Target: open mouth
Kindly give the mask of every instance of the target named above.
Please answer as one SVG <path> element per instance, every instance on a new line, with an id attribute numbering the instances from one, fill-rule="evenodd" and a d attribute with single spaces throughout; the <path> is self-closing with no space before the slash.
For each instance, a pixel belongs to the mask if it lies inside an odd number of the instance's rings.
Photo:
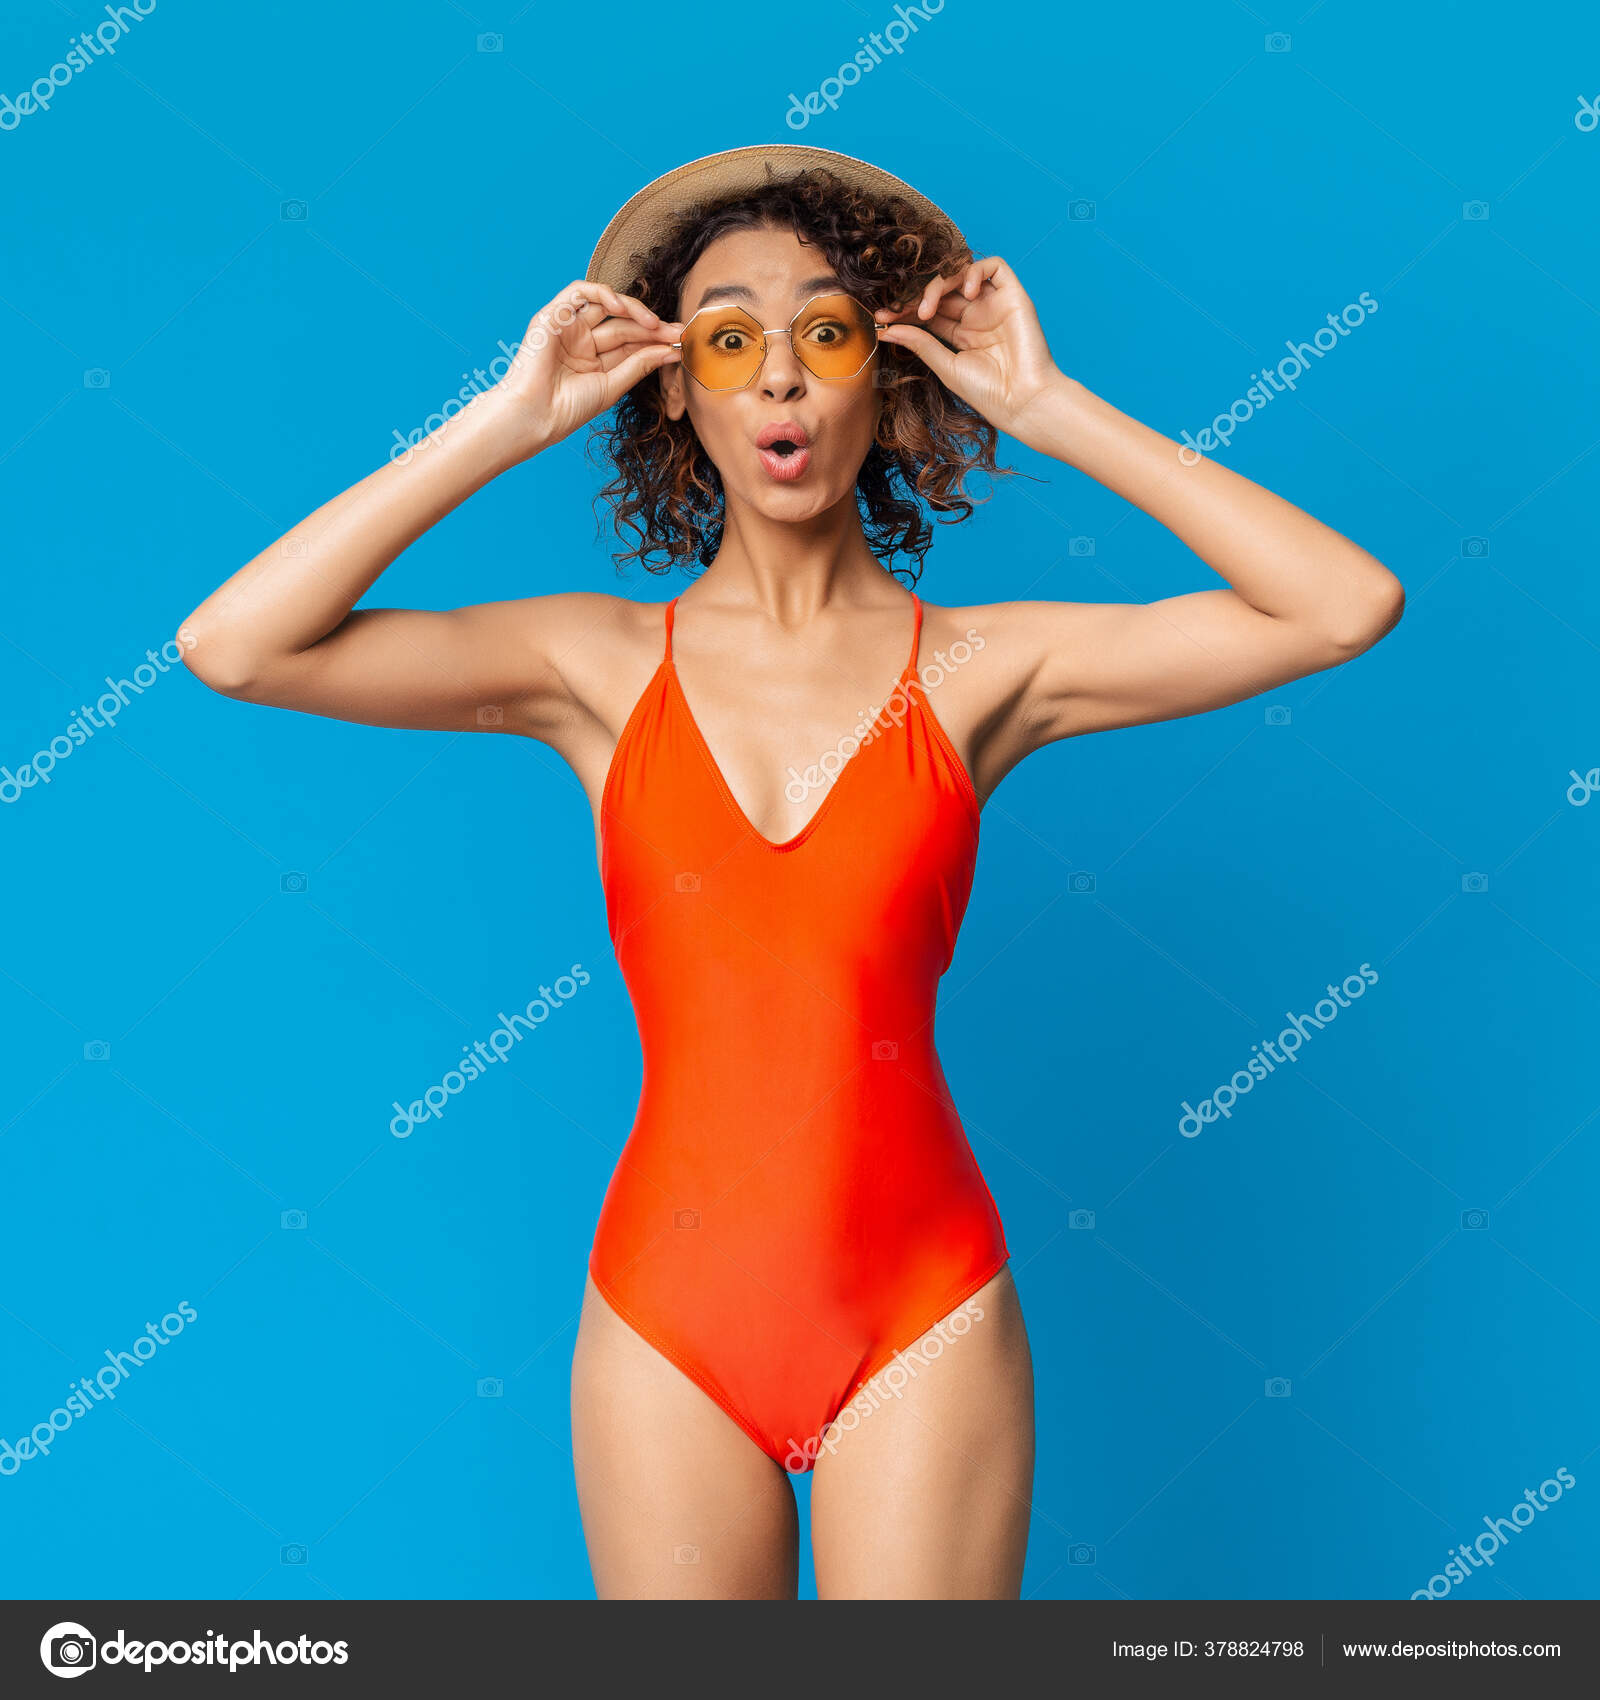
<path id="1" fill-rule="evenodd" d="M 809 463 L 810 453 L 807 435 L 801 426 L 791 423 L 774 423 L 763 428 L 756 439 L 756 444 L 764 466 L 773 478 L 786 482 L 796 480 L 803 475 Z"/>

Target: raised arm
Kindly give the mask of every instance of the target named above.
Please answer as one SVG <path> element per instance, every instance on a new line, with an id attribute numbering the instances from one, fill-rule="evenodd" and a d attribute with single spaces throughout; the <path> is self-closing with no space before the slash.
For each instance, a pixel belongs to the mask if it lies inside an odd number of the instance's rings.
<path id="1" fill-rule="evenodd" d="M 1000 774 L 1040 744 L 1084 732 L 1176 717 L 1224 706 L 1349 659 L 1373 644 L 1399 621 L 1405 601 L 1399 579 L 1368 552 L 1289 502 L 1214 461 L 1180 459 L 1179 445 L 1116 409 L 1055 367 L 1030 301 L 1004 260 L 990 257 L 928 287 L 908 324 L 889 324 L 884 335 L 915 350 L 938 375 L 998 427 L 1038 450 L 1079 469 L 1159 520 L 1225 581 L 1225 586 L 1143 604 L 1018 602 L 986 609 L 1006 675 L 1008 710 L 993 721 L 991 769 Z"/>
<path id="2" fill-rule="evenodd" d="M 594 622 L 596 597 L 560 596 L 432 611 L 379 608 L 351 611 L 380 575 L 413 541 L 498 474 L 548 447 L 609 406 L 644 375 L 677 356 L 670 347 L 672 330 L 643 304 L 594 283 L 575 283 L 537 315 L 508 374 L 402 459 L 392 460 L 312 513 L 222 584 L 183 622 L 181 645 L 189 669 L 220 694 L 313 714 L 390 726 L 540 733 L 565 704 L 556 658 L 579 626 Z"/>
<path id="3" fill-rule="evenodd" d="M 1405 597 L 1399 579 L 1367 551 L 1289 502 L 1212 460 L 1182 464 L 1175 444 L 1065 377 L 1057 377 L 1018 425 L 1029 445 L 1077 467 L 1160 521 L 1223 579 L 1226 585 L 1143 604 L 1028 603 L 1011 605 L 1018 636 L 1027 631 L 1031 673 L 1022 701 L 1033 745 L 1088 731 L 1171 718 L 1221 707 L 1348 660 L 1380 639 L 1401 617 Z"/>

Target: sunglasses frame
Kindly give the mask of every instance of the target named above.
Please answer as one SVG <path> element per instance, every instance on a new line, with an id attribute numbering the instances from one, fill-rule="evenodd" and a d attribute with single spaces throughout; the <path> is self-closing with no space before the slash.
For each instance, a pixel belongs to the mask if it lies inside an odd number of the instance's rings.
<path id="1" fill-rule="evenodd" d="M 796 352 L 796 357 L 811 376 L 821 381 L 848 381 L 860 375 L 876 354 L 881 341 L 882 326 L 877 324 L 870 310 L 858 298 L 843 290 L 830 290 L 817 293 L 802 303 L 786 327 L 757 328 L 762 340 L 760 359 L 749 377 L 740 385 L 710 386 L 692 372 L 685 361 L 680 363 L 689 376 L 711 393 L 730 393 L 746 387 L 759 376 L 770 349 L 768 337 L 780 334 L 792 336 L 793 326 L 814 302 L 839 295 L 858 306 L 872 323 L 873 335 L 872 346 L 861 365 L 852 372 L 830 378 L 814 372 L 801 353 Z M 754 315 L 736 303 L 712 303 L 696 311 L 684 325 L 684 334 L 695 319 L 703 314 L 735 308 L 753 320 Z M 681 340 L 670 345 L 682 354 L 684 344 Z"/>

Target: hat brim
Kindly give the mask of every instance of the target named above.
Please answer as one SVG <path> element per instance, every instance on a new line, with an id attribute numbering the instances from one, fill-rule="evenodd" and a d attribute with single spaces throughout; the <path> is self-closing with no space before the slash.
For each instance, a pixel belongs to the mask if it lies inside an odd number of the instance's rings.
<path id="1" fill-rule="evenodd" d="M 876 194 L 902 196 L 925 217 L 947 226 L 955 243 L 966 245 L 960 229 L 939 206 L 901 179 L 875 165 L 830 150 L 797 144 L 761 144 L 720 151 L 680 165 L 644 186 L 615 213 L 602 232 L 590 260 L 585 277 L 625 294 L 636 279 L 639 259 L 670 236 L 687 209 L 784 180 L 816 167 L 826 168 L 851 185 Z"/>

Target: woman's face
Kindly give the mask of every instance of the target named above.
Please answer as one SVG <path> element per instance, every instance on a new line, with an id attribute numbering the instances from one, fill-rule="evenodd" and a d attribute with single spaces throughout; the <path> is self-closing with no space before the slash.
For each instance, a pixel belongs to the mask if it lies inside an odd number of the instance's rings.
<path id="1" fill-rule="evenodd" d="M 676 421 L 687 413 L 700 442 L 720 474 L 729 504 L 739 500 L 768 517 L 793 522 L 808 519 L 853 496 L 858 473 L 873 441 L 883 398 L 874 383 L 876 356 L 853 378 L 820 380 L 797 359 L 788 334 L 768 335 L 766 357 L 756 376 L 741 390 L 708 390 L 676 363 L 660 373 L 669 416 Z M 676 315 L 682 323 L 709 304 L 735 304 L 768 330 L 786 326 L 809 297 L 842 289 L 818 247 L 803 245 L 792 230 L 752 229 L 732 232 L 712 242 L 685 279 Z M 805 434 L 805 454 L 781 458 L 764 455 L 756 443 L 762 428 L 782 423 L 799 426 Z"/>

